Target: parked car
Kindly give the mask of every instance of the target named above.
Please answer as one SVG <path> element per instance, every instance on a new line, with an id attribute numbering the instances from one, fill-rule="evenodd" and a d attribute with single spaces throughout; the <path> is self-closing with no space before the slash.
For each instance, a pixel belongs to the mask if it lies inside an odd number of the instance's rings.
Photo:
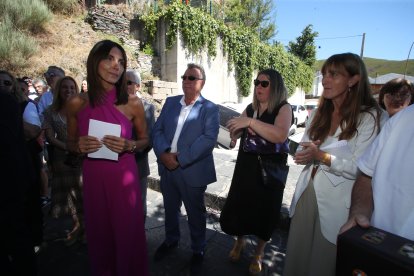
<path id="1" fill-rule="evenodd" d="M 306 109 L 303 105 L 301 105 L 291 104 L 294 116 L 294 124 L 297 126 L 302 125 L 307 121 L 308 117 L 308 113 Z"/>
<path id="2" fill-rule="evenodd" d="M 317 107 L 318 103 L 316 102 L 312 102 L 306 103 L 305 101 L 305 106 L 304 104 L 306 111 L 307 109 L 308 114 L 308 118 L 309 118 L 311 114 Z"/>

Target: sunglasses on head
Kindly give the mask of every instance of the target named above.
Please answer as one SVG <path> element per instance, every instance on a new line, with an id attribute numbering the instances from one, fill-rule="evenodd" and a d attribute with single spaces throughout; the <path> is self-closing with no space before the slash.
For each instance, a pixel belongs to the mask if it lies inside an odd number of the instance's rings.
<path id="1" fill-rule="evenodd" d="M 260 84 L 263 88 L 265 88 L 269 86 L 270 82 L 266 80 L 261 81 L 257 79 L 255 81 L 254 79 L 254 84 L 256 87 Z"/>
<path id="2" fill-rule="evenodd" d="M 11 86 L 12 84 L 12 82 L 8 80 L 4 80 L 2 81 L 4 86 Z"/>
<path id="3" fill-rule="evenodd" d="M 131 81 L 127 81 L 127 85 L 129 86 L 130 85 L 135 84 L 135 82 Z"/>
<path id="4" fill-rule="evenodd" d="M 187 77 L 189 81 L 199 80 L 203 80 L 202 78 L 198 78 L 194 76 L 186 76 L 185 75 L 181 76 L 181 77 L 183 81 L 187 80 Z"/>

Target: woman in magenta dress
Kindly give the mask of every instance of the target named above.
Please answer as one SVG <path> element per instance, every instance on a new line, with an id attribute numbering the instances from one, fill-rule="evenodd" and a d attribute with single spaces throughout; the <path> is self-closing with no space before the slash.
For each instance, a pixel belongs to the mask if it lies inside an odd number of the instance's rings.
<path id="1" fill-rule="evenodd" d="M 84 198 L 86 233 L 89 256 L 93 275 L 129 276 L 148 275 L 147 253 L 140 191 L 137 184 L 139 179 L 134 157 L 134 151 L 147 147 L 148 139 L 146 132 L 145 115 L 142 103 L 136 95 L 128 95 L 125 75 L 127 59 L 124 49 L 118 44 L 108 40 L 97 42 L 90 52 L 87 61 L 87 80 L 89 84 L 88 95 L 81 94 L 74 97 L 69 101 L 68 124 L 68 147 L 71 151 L 84 155 L 83 166 Z M 106 135 L 101 139 L 88 135 L 90 119 L 121 125 L 121 137 Z M 88 154 L 98 151 L 103 146 L 114 152 L 118 153 L 118 160 L 88 158 Z M 132 126 L 136 128 L 137 140 L 131 140 Z"/>

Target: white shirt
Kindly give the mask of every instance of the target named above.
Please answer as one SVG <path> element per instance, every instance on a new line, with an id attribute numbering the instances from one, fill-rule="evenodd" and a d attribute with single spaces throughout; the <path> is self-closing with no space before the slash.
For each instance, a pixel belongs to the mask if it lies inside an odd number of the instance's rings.
<path id="1" fill-rule="evenodd" d="M 187 105 L 186 104 L 184 100 L 186 96 L 183 96 L 180 101 L 180 102 L 182 106 L 179 117 L 175 133 L 171 145 L 171 152 L 175 153 L 176 151 L 177 153 L 177 143 L 182 130 L 184 124 L 190 112 L 193 107 L 195 102 L 197 101 L 199 97 L 194 102 L 193 104 Z"/>
<path id="2" fill-rule="evenodd" d="M 37 109 L 34 103 L 30 102 L 29 101 L 25 108 L 23 115 L 23 121 L 31 124 L 34 125 L 41 127 L 41 124 L 38 112 L 37 113 Z"/>
<path id="3" fill-rule="evenodd" d="M 376 227 L 414 241 L 414 186 L 413 182 L 414 146 L 414 127 L 413 123 L 414 113 L 414 104 L 395 114 L 387 123 L 386 123 L 378 136 L 361 157 L 357 161 L 358 168 L 367 175 L 372 177 L 372 184 L 374 204 L 374 211 L 371 220 L 372 225 Z"/>

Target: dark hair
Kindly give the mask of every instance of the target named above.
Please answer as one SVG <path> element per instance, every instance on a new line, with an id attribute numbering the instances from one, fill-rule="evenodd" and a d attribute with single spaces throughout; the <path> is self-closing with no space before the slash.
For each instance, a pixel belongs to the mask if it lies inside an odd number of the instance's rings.
<path id="1" fill-rule="evenodd" d="M 56 70 L 60 72 L 64 77 L 65 75 L 65 71 L 60 67 L 54 65 L 50 65 L 52 66 L 49 66 L 46 72 L 50 71 L 51 70 Z"/>
<path id="2" fill-rule="evenodd" d="M 16 92 L 17 90 L 17 81 L 15 77 L 9 72 L 5 70 L 0 70 L 0 74 L 2 74 L 6 75 L 10 77 L 12 81 L 12 84 L 10 92 L 12 96 L 13 96 L 16 101 L 20 102 L 20 98 L 18 98 L 18 96 Z"/>
<path id="3" fill-rule="evenodd" d="M 270 82 L 270 90 L 267 113 L 272 113 L 275 108 L 283 101 L 287 99 L 288 94 L 282 77 L 280 73 L 273 69 L 266 69 L 261 71 L 257 75 L 258 78 L 261 75 L 265 75 L 269 78 Z M 259 103 L 257 99 L 256 93 L 256 87 L 254 87 L 253 101 L 252 105 L 254 110 L 258 110 L 259 106 Z"/>
<path id="4" fill-rule="evenodd" d="M 202 76 L 202 78 L 205 82 L 206 78 L 206 76 L 204 68 L 200 65 L 192 63 L 188 63 L 190 64 L 187 64 L 187 70 L 190 69 L 198 69 L 200 72 Z"/>
<path id="5" fill-rule="evenodd" d="M 104 40 L 95 44 L 91 50 L 88 56 L 87 61 L 87 71 L 88 93 L 89 100 L 92 107 L 98 105 L 103 99 L 105 92 L 102 83 L 102 79 L 98 73 L 98 68 L 99 64 L 102 60 L 107 58 L 112 48 L 116 47 L 121 51 L 123 58 L 125 62 L 123 66 L 124 70 L 120 78 L 116 84 L 115 83 L 117 100 L 115 103 L 117 105 L 126 104 L 128 101 L 127 85 L 126 78 L 127 58 L 125 50 L 118 43 L 108 40 Z"/>
<path id="6" fill-rule="evenodd" d="M 367 112 L 375 118 L 377 131 L 378 133 L 380 129 L 380 122 L 381 110 L 378 104 L 372 95 L 366 68 L 363 61 L 358 55 L 351 53 L 335 54 L 328 58 L 325 62 L 321 70 L 323 75 L 333 69 L 340 72 L 346 73 L 351 76 L 359 75 L 360 79 L 357 83 L 350 87 L 345 99 L 339 110 L 341 117 L 339 125 L 342 131 L 339 136 L 339 140 L 347 140 L 352 138 L 357 132 L 357 128 L 360 122 L 360 117 L 361 113 Z M 322 142 L 328 137 L 331 125 L 332 115 L 334 108 L 332 100 L 326 99 L 322 96 L 320 99 L 318 107 L 316 111 L 315 117 L 312 122 L 309 129 L 309 138 L 314 141 L 319 140 Z M 376 112 L 376 117 L 370 112 L 373 108 Z M 376 130 L 374 126 L 373 133 Z"/>
<path id="7" fill-rule="evenodd" d="M 55 88 L 53 91 L 53 96 L 52 109 L 57 112 L 61 110 L 65 102 L 62 98 L 61 93 L 61 87 L 63 83 L 63 81 L 68 80 L 72 81 L 75 85 L 75 89 L 78 94 L 78 90 L 79 91 L 77 83 L 74 78 L 73 78 L 69 76 L 65 76 L 65 77 L 59 79 L 56 83 Z"/>
<path id="8" fill-rule="evenodd" d="M 413 103 L 414 99 L 414 88 L 411 82 L 403 78 L 396 78 L 391 80 L 384 84 L 384 85 L 381 89 L 379 95 L 379 105 L 384 109 L 386 109 L 384 103 L 384 96 L 389 93 L 392 94 L 398 92 L 406 92 L 410 94 L 411 96 L 410 105 Z"/>

